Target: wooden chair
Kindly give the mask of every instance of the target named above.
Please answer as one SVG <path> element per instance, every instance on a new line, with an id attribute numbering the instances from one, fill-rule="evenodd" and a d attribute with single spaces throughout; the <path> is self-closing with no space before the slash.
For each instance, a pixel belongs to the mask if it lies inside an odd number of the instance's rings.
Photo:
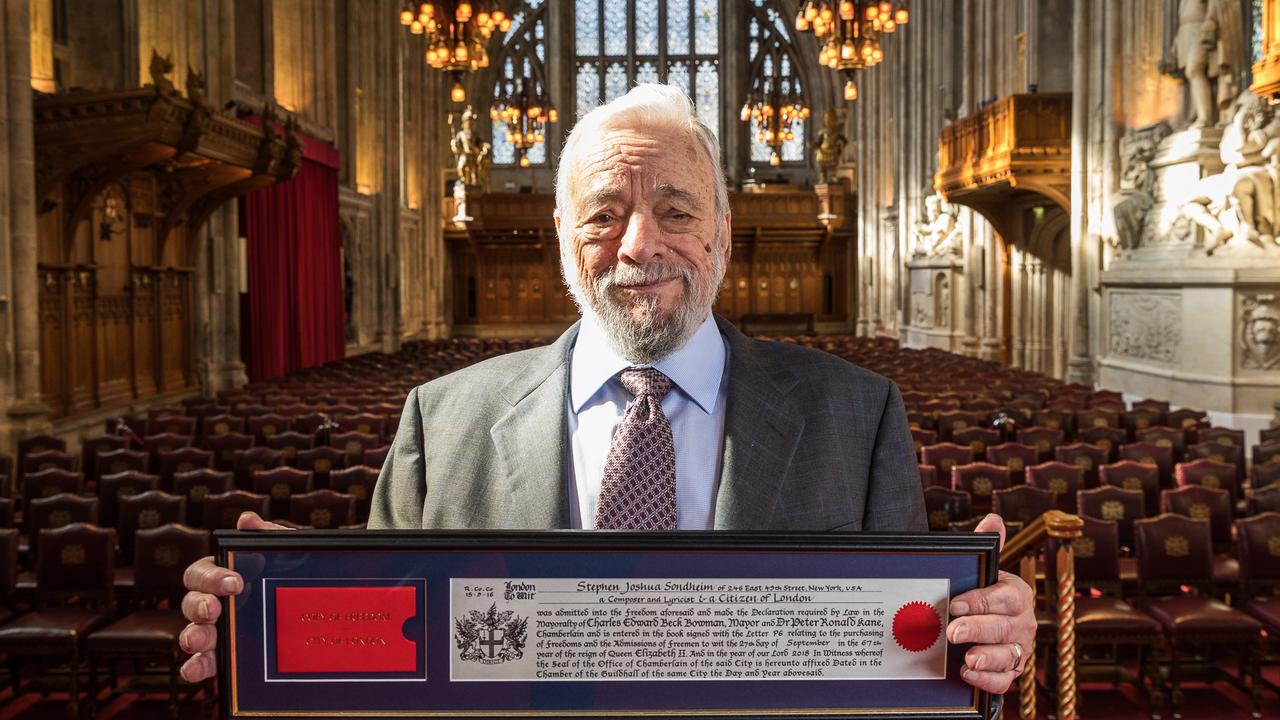
<path id="1" fill-rule="evenodd" d="M 25 462 L 27 455 L 44 453 L 50 451 L 66 452 L 66 441 L 60 438 L 48 435 L 37 435 L 21 439 L 18 444 L 17 466 L 20 475 L 25 473 L 26 466 Z M 73 470 L 76 468 L 67 468 Z"/>
<path id="2" fill-rule="evenodd" d="M 233 469 L 237 452 L 250 449 L 254 446 L 254 438 L 250 435 L 233 432 L 228 432 L 208 438 L 205 443 L 205 448 L 214 453 L 214 469 L 226 471 Z"/>
<path id="3" fill-rule="evenodd" d="M 1151 443 L 1159 447 L 1168 449 L 1172 456 L 1172 463 L 1181 462 L 1185 455 L 1186 444 L 1184 430 L 1161 426 L 1145 428 L 1136 433 L 1137 441 Z"/>
<path id="4" fill-rule="evenodd" d="M 1041 462 L 1052 459 L 1054 448 L 1064 442 L 1065 434 L 1063 430 L 1035 426 L 1017 430 L 1015 434 L 1018 443 L 1036 447 Z"/>
<path id="5" fill-rule="evenodd" d="M 1243 451 L 1245 447 L 1245 434 L 1243 430 L 1218 427 L 1211 427 L 1197 431 L 1197 443 L 1209 442 L 1218 445 L 1223 445 L 1236 448 Z"/>
<path id="6" fill-rule="evenodd" d="M 1039 452 L 1036 447 L 1012 442 L 1007 442 L 1000 444 L 987 446 L 985 455 L 987 462 L 1009 468 L 1012 483 L 1017 484 L 1026 482 L 1026 468 L 1039 463 Z"/>
<path id="7" fill-rule="evenodd" d="M 119 502 L 119 515 L 117 530 L 122 560 L 127 565 L 132 565 L 134 558 L 134 539 L 137 531 L 156 528 L 169 523 L 185 523 L 187 516 L 187 497 L 158 490 L 151 490 L 137 495 L 121 498 Z"/>
<path id="8" fill-rule="evenodd" d="M 222 414 L 205 417 L 203 423 L 203 438 L 205 442 L 205 447 L 209 449 L 207 441 L 212 438 L 230 433 L 243 434 L 245 429 L 245 418 L 228 414 Z"/>
<path id="9" fill-rule="evenodd" d="M 100 503 L 100 524 L 109 527 L 117 527 L 120 499 L 159 489 L 159 476 L 130 470 L 105 476 L 100 479 L 97 490 Z"/>
<path id="10" fill-rule="evenodd" d="M 1261 623 L 1266 630 L 1272 646 L 1277 645 L 1275 638 L 1280 637 L 1280 596 L 1276 592 L 1280 587 L 1280 553 L 1276 549 L 1280 542 L 1280 512 L 1268 512 L 1236 521 L 1237 555 L 1239 559 L 1241 587 L 1239 597 L 1239 608 Z M 1255 677 L 1255 682 L 1260 680 L 1274 692 L 1280 692 L 1280 686 L 1258 673 Z"/>
<path id="11" fill-rule="evenodd" d="M 78 459 L 76 455 L 57 450 L 47 450 L 39 453 L 30 453 L 25 456 L 22 462 L 21 473 L 25 475 L 52 469 L 59 469 L 73 472 L 78 470 Z"/>
<path id="12" fill-rule="evenodd" d="M 313 448 L 315 444 L 315 439 L 314 435 L 292 431 L 279 433 L 265 439 L 265 446 L 283 452 L 285 464 L 292 466 L 296 464 L 299 452 Z"/>
<path id="13" fill-rule="evenodd" d="M 1260 443 L 1264 443 L 1280 441 L 1280 424 L 1269 428 L 1260 430 Z M 1239 446 L 1244 447 L 1243 436 Z"/>
<path id="14" fill-rule="evenodd" d="M 940 443 L 935 445 L 925 446 L 921 452 L 921 463 L 932 466 L 936 469 L 939 479 L 950 479 L 952 468 L 973 462 L 974 457 L 972 451 L 969 447 L 948 443 Z"/>
<path id="15" fill-rule="evenodd" d="M 345 452 L 348 468 L 359 464 L 365 450 L 377 448 L 382 444 L 379 435 L 354 432 L 346 432 L 331 435 L 329 445 Z"/>
<path id="16" fill-rule="evenodd" d="M 1001 433 L 996 429 L 974 426 L 958 430 L 953 433 L 953 440 L 956 444 L 969 446 L 975 458 L 985 457 L 987 448 L 991 446 L 1000 444 L 1002 439 Z"/>
<path id="17" fill-rule="evenodd" d="M 1180 463 L 1175 468 L 1175 482 L 1177 486 L 1197 485 L 1212 489 L 1221 489 L 1229 492 L 1232 511 L 1234 516 L 1238 504 L 1242 501 L 1242 492 L 1237 475 L 1235 465 L 1205 459 Z"/>
<path id="18" fill-rule="evenodd" d="M 1183 702 L 1182 684 L 1185 661 L 1181 655 L 1193 645 L 1212 645 L 1241 651 L 1241 677 L 1226 675 L 1213 663 L 1204 664 L 1212 679 L 1226 679 L 1251 696 L 1251 709 L 1255 715 L 1259 712 L 1261 693 L 1257 683 L 1250 690 L 1244 676 L 1256 672 L 1253 657 L 1258 648 L 1261 623 L 1244 613 L 1230 607 L 1213 597 L 1213 568 L 1210 526 L 1208 522 L 1172 514 L 1135 521 L 1136 554 L 1139 578 L 1138 606 L 1161 623 L 1169 648 L 1169 678 L 1174 716 L 1180 716 Z M 1198 594 L 1185 593 L 1187 586 L 1197 590 Z"/>
<path id="19" fill-rule="evenodd" d="M 237 488 L 246 489 L 252 488 L 252 479 L 253 473 L 263 470 L 280 467 L 284 464 L 282 451 L 263 447 L 255 447 L 245 450 L 241 450 L 236 452 L 233 468 Z"/>
<path id="20" fill-rule="evenodd" d="M 353 432 L 371 435 L 381 438 L 385 431 L 386 417 L 365 413 L 358 413 L 358 414 L 335 416 L 335 420 L 344 432 Z"/>
<path id="21" fill-rule="evenodd" d="M 331 472 L 345 468 L 347 464 L 346 454 L 341 450 L 328 446 L 323 446 L 308 450 L 300 451 L 296 463 L 298 469 L 309 471 L 313 473 L 316 488 L 326 488 L 330 486 L 330 476 Z"/>
<path id="22" fill-rule="evenodd" d="M 182 579 L 186 567 L 209 553 L 209 532 L 175 524 L 166 524 L 158 527 L 139 530 L 137 534 L 134 571 L 133 606 L 125 617 L 89 634 L 86 645 L 90 663 L 90 688 L 97 691 L 97 668 L 118 659 L 132 660 L 136 669 L 141 669 L 149 659 L 158 659 L 164 663 L 168 682 L 170 717 L 178 717 L 178 699 L 182 685 L 177 671 L 188 655 L 179 648 L 179 636 L 188 624 L 181 611 L 181 603 L 185 590 Z M 209 692 L 211 683 L 207 682 L 191 687 L 191 695 L 202 686 Z M 113 682 L 110 688 L 111 699 L 121 692 Z M 141 679 L 135 674 L 131 681 L 136 683 Z"/>
<path id="23" fill-rule="evenodd" d="M 957 410 L 949 410 L 949 411 L 937 413 L 937 428 L 941 442 L 954 442 L 954 434 L 960 430 L 981 425 L 982 417 L 979 413 Z"/>
<path id="24" fill-rule="evenodd" d="M 171 452 L 182 448 L 191 447 L 193 443 L 193 436 L 164 433 L 150 435 L 143 439 L 144 449 L 150 454 L 153 465 L 158 464 L 158 457 L 162 454 Z"/>
<path id="25" fill-rule="evenodd" d="M 214 453 L 194 447 L 186 447 L 157 455 L 156 465 L 161 481 L 161 488 L 172 489 L 174 476 L 178 473 L 182 473 L 204 468 L 212 468 L 214 461 Z"/>
<path id="26" fill-rule="evenodd" d="M 98 477 L 96 457 L 102 452 L 124 449 L 128 446 L 125 438 L 117 435 L 100 435 L 86 438 L 82 442 L 82 453 L 81 466 L 86 474 L 86 482 L 91 485 L 96 483 Z"/>
<path id="27" fill-rule="evenodd" d="M 333 529 L 354 524 L 356 516 L 356 499 L 349 495 L 323 489 L 290 496 L 287 516 L 292 524 L 320 529 Z"/>
<path id="28" fill-rule="evenodd" d="M 234 489 L 232 472 L 217 471 L 210 468 L 202 468 L 191 471 L 175 473 L 172 488 L 174 494 L 186 497 L 188 514 L 185 523 L 198 527 L 202 526 L 204 501 L 209 496 L 228 492 Z"/>
<path id="29" fill-rule="evenodd" d="M 1270 441 L 1253 446 L 1252 453 L 1252 461 L 1254 465 L 1258 465 L 1273 462 L 1280 462 L 1280 441 Z"/>
<path id="30" fill-rule="evenodd" d="M 1122 423 L 1132 441 L 1137 440 L 1137 432 L 1153 427 L 1163 425 L 1165 421 L 1165 413 L 1156 409 L 1144 409 L 1136 407 L 1129 411 L 1122 414 Z"/>
<path id="31" fill-rule="evenodd" d="M 266 439 L 273 436 L 290 430 L 290 418 L 273 413 L 269 413 L 246 418 L 246 432 L 254 436 L 258 444 L 265 444 Z"/>
<path id="32" fill-rule="evenodd" d="M 313 486 L 313 475 L 309 472 L 289 467 L 280 466 L 269 469 L 253 471 L 251 475 L 252 490 L 256 493 L 268 495 L 271 499 L 271 515 L 280 518 L 288 516 L 291 496 L 312 492 Z"/>
<path id="33" fill-rule="evenodd" d="M 1108 456 L 1107 462 L 1116 462 L 1119 458 L 1119 447 L 1127 441 L 1127 433 L 1122 429 L 1114 427 L 1098 427 L 1094 426 L 1081 431 L 1078 435 L 1079 441 L 1104 449 Z"/>
<path id="34" fill-rule="evenodd" d="M 932 445 L 937 443 L 937 434 L 935 431 L 913 426 L 909 428 L 912 437 L 916 455 L 918 461 L 920 460 L 922 448 L 927 445 Z"/>
<path id="35" fill-rule="evenodd" d="M 1006 520 L 1020 523 L 1025 527 L 1046 512 L 1057 507 L 1057 496 L 1052 492 L 1027 485 L 1022 485 L 993 491 L 993 511 Z"/>
<path id="36" fill-rule="evenodd" d="M 1253 466 L 1251 474 L 1251 487 L 1259 489 L 1280 483 L 1280 462 L 1272 462 Z"/>
<path id="37" fill-rule="evenodd" d="M 1120 412 L 1097 408 L 1089 408 L 1076 412 L 1076 425 L 1078 434 L 1093 428 L 1107 427 L 1121 429 Z"/>
<path id="38" fill-rule="evenodd" d="M 25 503 L 35 499 L 49 497 L 62 493 L 78 495 L 84 491 L 84 473 L 55 469 L 25 475 L 22 480 L 22 497 Z"/>
<path id="39" fill-rule="evenodd" d="M 203 511 L 202 526 L 207 530 L 234 529 L 239 518 L 244 512 L 253 512 L 265 519 L 270 519 L 270 496 L 250 493 L 240 490 L 233 490 L 229 492 L 206 496 L 203 503 Z"/>
<path id="40" fill-rule="evenodd" d="M 1098 483 L 1098 468 L 1107 463 L 1108 453 L 1104 448 L 1083 443 L 1077 443 L 1055 447 L 1055 460 L 1062 463 L 1078 467 L 1082 470 L 1085 487 L 1096 487 Z"/>
<path id="41" fill-rule="evenodd" d="M 1027 485 L 1053 493 L 1056 506 L 1065 512 L 1074 512 L 1077 493 L 1084 488 L 1084 471 L 1077 466 L 1055 461 L 1051 461 L 1028 467 L 1026 471 Z"/>
<path id="42" fill-rule="evenodd" d="M 362 523 L 367 522 L 372 495 L 378 479 L 379 471 L 365 466 L 357 466 L 333 471 L 330 476 L 330 490 L 351 495 L 356 499 L 356 523 Z"/>
<path id="43" fill-rule="evenodd" d="M 1208 441 L 1189 445 L 1186 452 L 1186 459 L 1190 461 L 1205 459 L 1220 463 L 1233 464 L 1236 468 L 1236 475 L 1241 478 L 1245 477 L 1246 468 L 1244 448 Z"/>
<path id="44" fill-rule="evenodd" d="M 148 429 L 149 435 L 167 435 L 191 437 L 196 436 L 197 421 L 194 417 L 172 414 L 150 420 Z"/>
<path id="45" fill-rule="evenodd" d="M 1159 505 L 1160 480 L 1159 469 L 1155 464 L 1142 463 L 1126 460 L 1100 467 L 1100 485 L 1108 485 L 1130 490 L 1138 490 L 1143 492 L 1145 516 L 1153 516 L 1157 514 Z"/>
<path id="46" fill-rule="evenodd" d="M 924 465 L 917 465 L 921 486 L 922 490 L 930 487 L 937 486 L 938 482 L 936 469 L 932 466 Z"/>
<path id="47" fill-rule="evenodd" d="M 952 489 L 966 491 L 971 495 L 974 515 L 980 517 L 992 511 L 992 495 L 994 491 L 1009 488 L 1011 483 L 1009 470 L 1005 467 L 979 462 L 952 467 Z"/>
<path id="48" fill-rule="evenodd" d="M 149 471 L 150 465 L 150 458 L 149 453 L 122 448 L 98 453 L 95 457 L 95 464 L 94 473 L 97 478 L 129 471 L 133 471 L 145 473 Z"/>
<path id="49" fill-rule="evenodd" d="M 1172 449 L 1147 442 L 1136 442 L 1120 446 L 1120 456 L 1123 461 L 1130 461 L 1142 464 L 1155 466 L 1157 470 L 1159 488 L 1173 488 L 1173 456 Z"/>
<path id="50" fill-rule="evenodd" d="M 952 523 L 968 521 L 973 517 L 972 505 L 970 495 L 964 491 L 935 486 L 924 489 L 925 504 L 928 523 L 930 531 L 948 531 Z"/>
<path id="51" fill-rule="evenodd" d="M 79 716 L 81 660 L 85 653 L 85 637 L 111 622 L 114 612 L 113 581 L 115 566 L 115 539 L 113 530 L 79 522 L 40 531 L 36 564 L 35 609 L 0 627 L 0 653 L 10 656 L 11 680 L 15 697 L 24 692 L 15 658 L 36 656 L 66 659 L 70 713 L 74 717 Z"/>

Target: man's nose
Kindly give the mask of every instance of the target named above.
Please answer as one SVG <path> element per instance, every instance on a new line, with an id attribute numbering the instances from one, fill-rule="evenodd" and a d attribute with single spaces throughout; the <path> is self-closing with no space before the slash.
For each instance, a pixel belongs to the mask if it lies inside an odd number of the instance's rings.
<path id="1" fill-rule="evenodd" d="M 655 258 L 661 258 L 664 246 L 662 233 L 655 219 L 644 213 L 637 212 L 630 214 L 618 251 L 618 257 L 620 262 L 638 265 L 643 265 Z"/>

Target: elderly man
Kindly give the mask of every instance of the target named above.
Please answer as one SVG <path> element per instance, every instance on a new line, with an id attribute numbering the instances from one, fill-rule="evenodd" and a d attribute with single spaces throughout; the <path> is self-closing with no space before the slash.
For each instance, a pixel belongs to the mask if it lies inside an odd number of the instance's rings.
<path id="1" fill-rule="evenodd" d="M 828 354 L 799 346 L 751 340 L 710 313 L 731 253 L 730 212 L 717 141 L 681 90 L 659 85 L 644 85 L 583 117 L 566 140 L 558 170 L 556 219 L 565 279 L 584 317 L 551 346 L 497 357 L 412 390 L 372 501 L 370 528 L 761 529 L 836 531 L 926 529 L 912 442 L 899 392 L 892 382 Z M 950 641 L 970 644 L 963 676 L 973 686 L 1002 694 L 1015 677 L 1036 630 L 1029 587 L 1006 574 L 995 586 L 965 593 L 951 601 Z M 182 646 L 195 655 L 182 669 L 188 681 L 213 675 L 217 597 L 240 591 L 242 579 L 205 558 L 188 569 L 184 612 L 193 622 L 182 635 Z M 272 527 L 248 514 L 239 523 L 242 530 Z M 978 530 L 1004 532 L 999 518 L 991 515 Z"/>

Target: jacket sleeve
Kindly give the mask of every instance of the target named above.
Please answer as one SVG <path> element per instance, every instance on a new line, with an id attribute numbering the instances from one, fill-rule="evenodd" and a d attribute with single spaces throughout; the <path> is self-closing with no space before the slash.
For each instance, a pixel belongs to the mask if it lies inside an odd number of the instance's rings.
<path id="1" fill-rule="evenodd" d="M 400 423 L 373 493 L 367 527 L 371 529 L 421 529 L 423 508 L 426 492 L 423 419 L 419 397 L 420 388 L 414 388 L 408 395 L 401 417 Z"/>
<path id="2" fill-rule="evenodd" d="M 863 530 L 904 531 L 927 531 L 928 527 L 915 452 L 901 395 L 896 383 L 890 382 L 875 439 L 869 476 L 870 485 L 863 520 Z"/>

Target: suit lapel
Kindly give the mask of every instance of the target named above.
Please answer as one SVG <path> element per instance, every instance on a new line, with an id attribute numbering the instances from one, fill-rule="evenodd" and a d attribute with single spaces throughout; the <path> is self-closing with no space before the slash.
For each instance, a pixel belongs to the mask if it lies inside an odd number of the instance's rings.
<path id="1" fill-rule="evenodd" d="M 714 529 L 755 530 L 770 527 L 781 489 L 804 426 L 804 419 L 790 399 L 789 389 L 798 381 L 793 373 L 762 356 L 754 346 L 754 342 L 728 323 L 717 317 L 721 331 L 730 341 L 730 374 L 725 423 L 723 466 L 716 501 Z"/>
<path id="2" fill-rule="evenodd" d="M 512 517 L 510 527 L 525 529 L 553 529 L 569 527 L 565 465 L 567 456 L 568 358 L 578 327 L 576 323 L 542 354 L 537 355 L 524 371 L 515 375 L 501 391 L 512 407 L 491 429 L 490 433 L 505 475 L 503 479 L 511 496 Z"/>

